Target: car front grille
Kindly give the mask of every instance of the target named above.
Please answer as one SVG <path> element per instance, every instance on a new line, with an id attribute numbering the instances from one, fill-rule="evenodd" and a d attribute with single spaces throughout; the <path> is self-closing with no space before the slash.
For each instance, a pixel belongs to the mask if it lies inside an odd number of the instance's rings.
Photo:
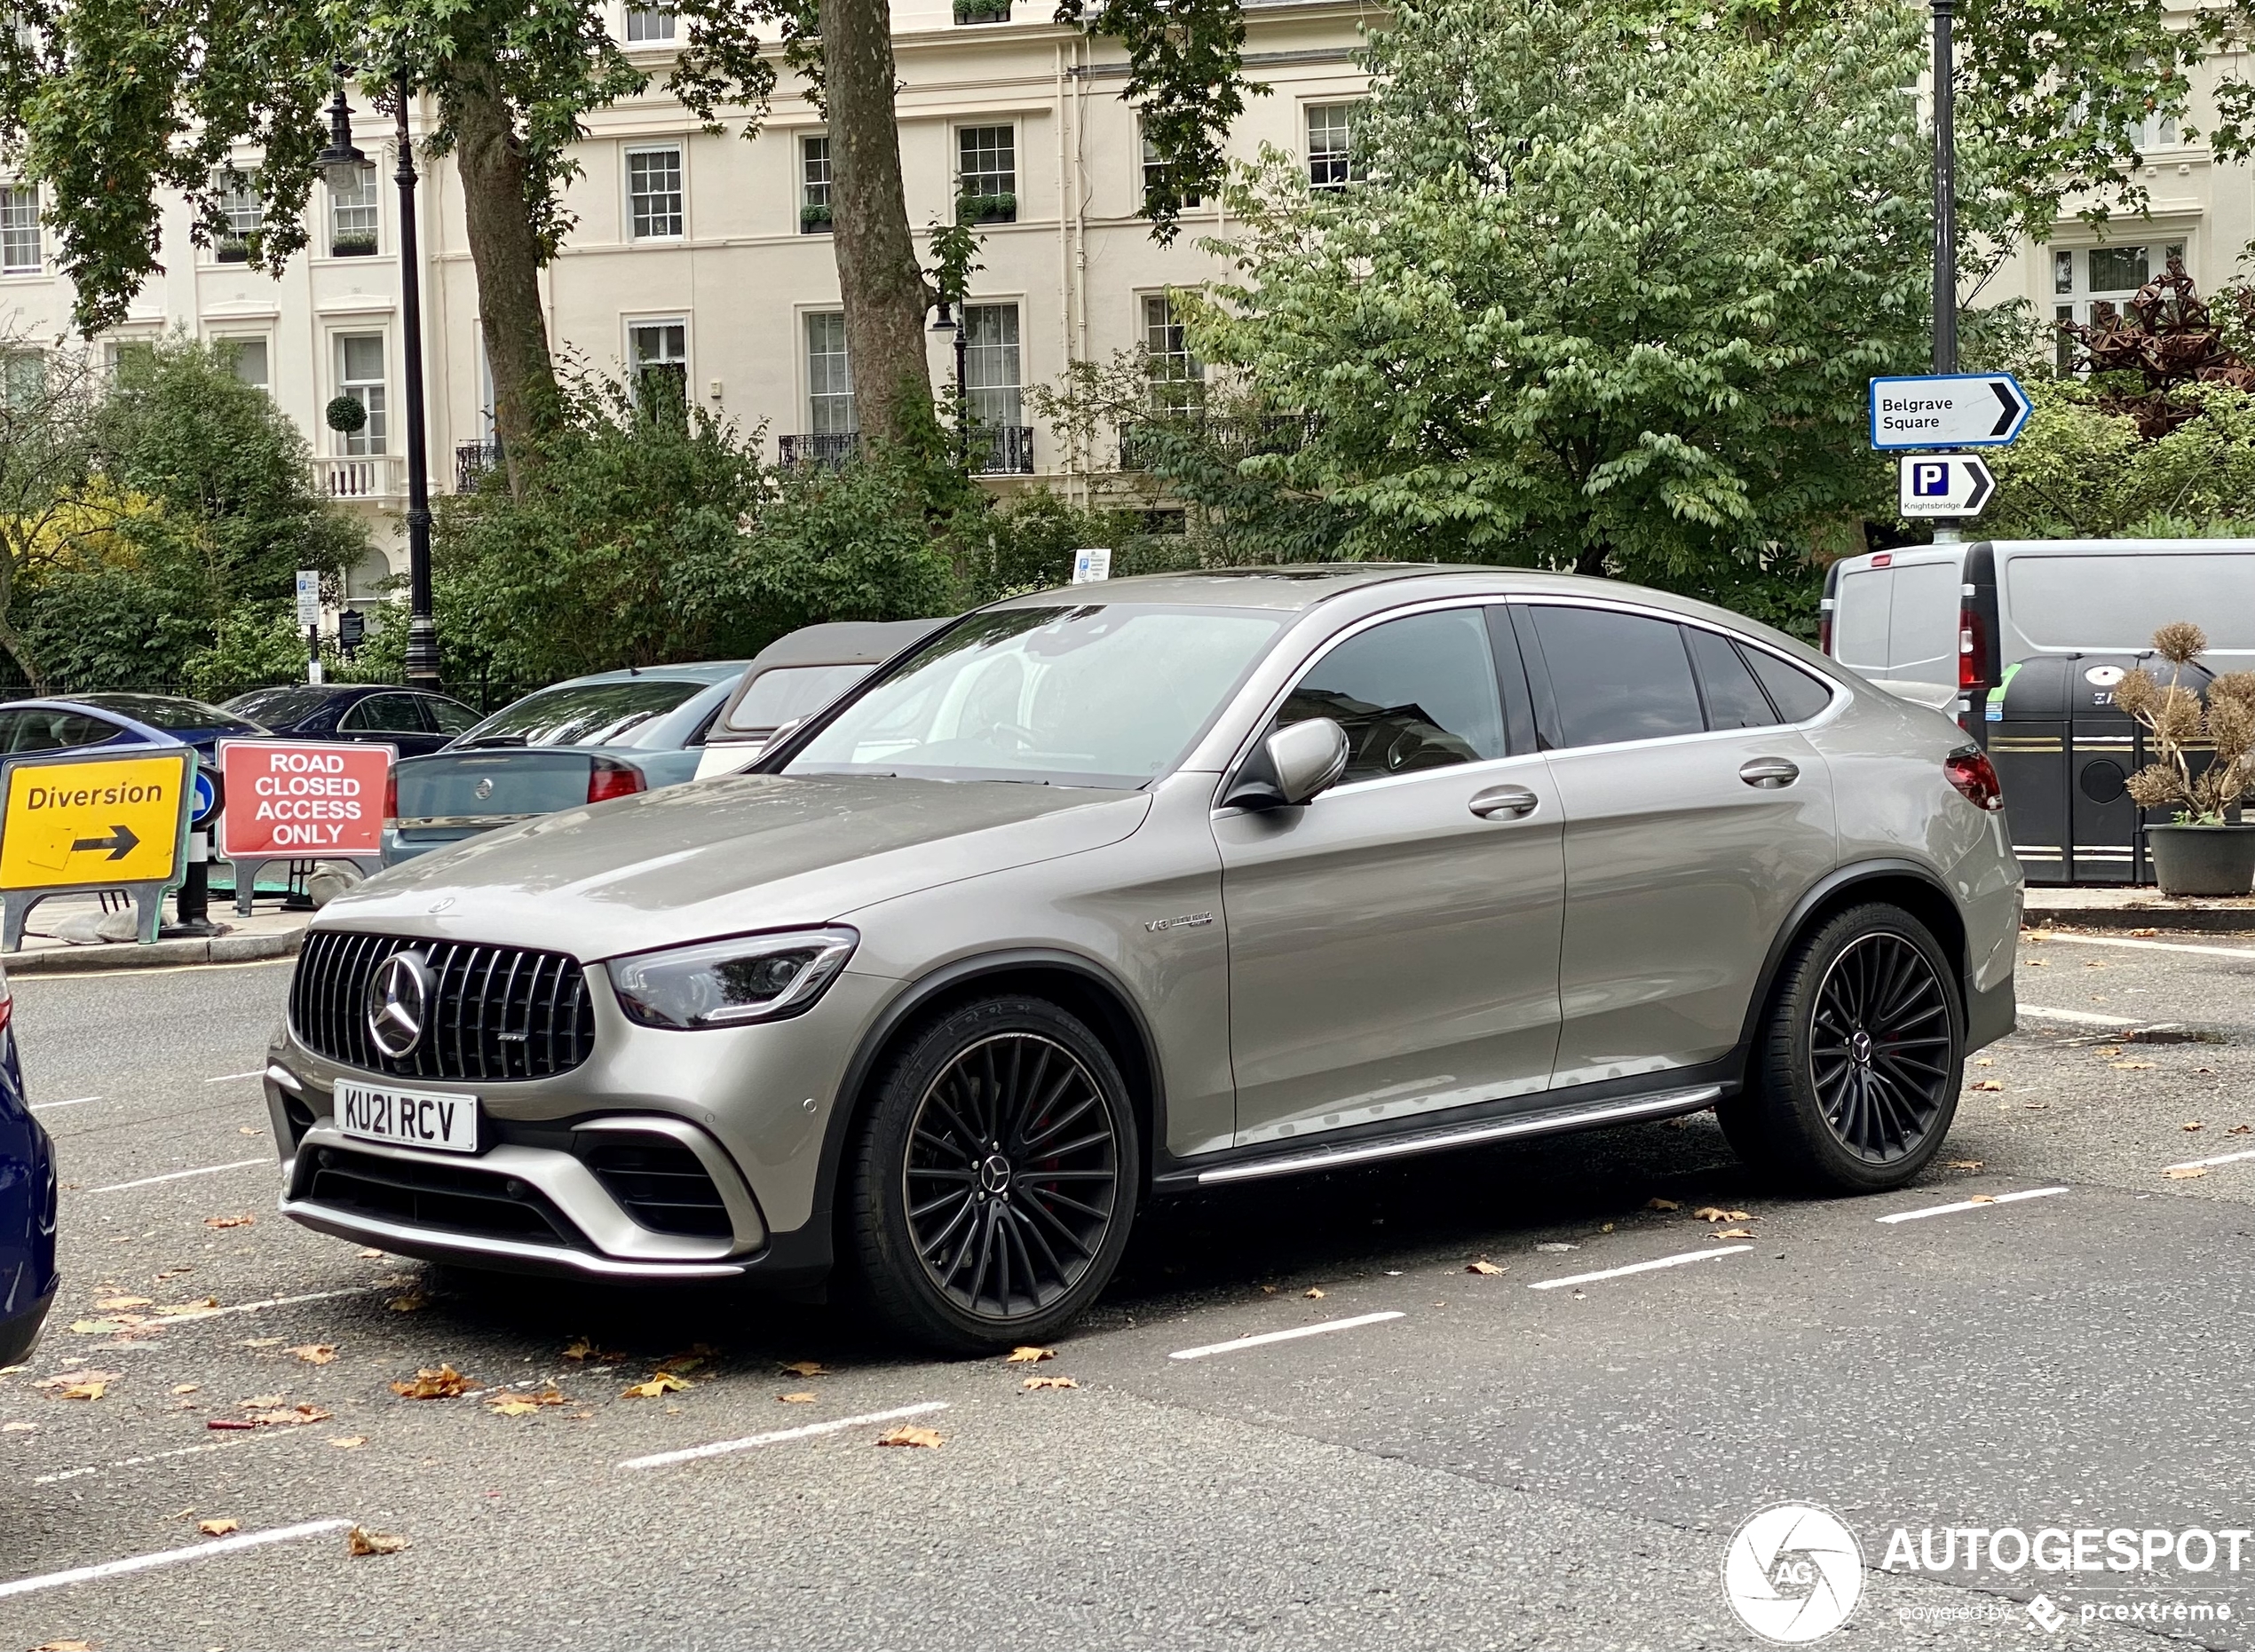
<path id="1" fill-rule="evenodd" d="M 311 1167 L 297 1197 L 361 1215 L 446 1232 L 575 1248 L 588 1248 L 576 1227 L 543 1196 L 523 1182 L 468 1166 L 361 1153 L 344 1149 L 320 1148 L 313 1152 Z"/>
<path id="2" fill-rule="evenodd" d="M 606 1133 L 588 1133 L 576 1142 L 574 1151 L 621 1205 L 639 1224 L 658 1232 L 696 1237 L 730 1237 L 734 1227 L 720 1192 L 695 1151 L 676 1141 L 660 1135 L 616 1135 Z"/>
<path id="3" fill-rule="evenodd" d="M 292 983 L 289 1017 L 299 1040 L 321 1055 L 347 1065 L 402 1078 L 488 1080 L 542 1079 L 569 1071 L 587 1060 L 593 1048 L 594 1022 L 590 995 L 580 964 L 566 955 L 526 949 L 345 932 L 313 932 L 305 939 Z M 376 1049 L 368 1026 L 367 999 L 370 980 L 384 960 L 409 949 L 423 953 L 436 984 L 422 1039 L 405 1056 L 392 1059 Z"/>

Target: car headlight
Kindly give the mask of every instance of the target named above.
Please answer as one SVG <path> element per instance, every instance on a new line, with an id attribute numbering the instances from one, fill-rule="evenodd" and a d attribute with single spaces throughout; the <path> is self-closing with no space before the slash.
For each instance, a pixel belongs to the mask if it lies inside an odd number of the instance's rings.
<path id="1" fill-rule="evenodd" d="M 810 1008 L 846 963 L 860 937 L 851 928 L 834 928 L 735 937 L 613 959 L 605 966 L 619 1002 L 631 1020 L 648 1026 L 679 1029 L 716 1027 L 784 1018 Z"/>

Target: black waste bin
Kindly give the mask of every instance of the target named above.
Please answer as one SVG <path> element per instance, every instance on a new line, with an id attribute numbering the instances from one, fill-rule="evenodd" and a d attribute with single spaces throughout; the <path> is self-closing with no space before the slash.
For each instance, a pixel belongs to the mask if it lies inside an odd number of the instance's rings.
<path id="1" fill-rule="evenodd" d="M 2126 779 L 2152 760 L 2145 731 L 2114 704 L 2113 687 L 2127 670 L 2142 666 L 2165 684 L 2172 679 L 2170 664 L 2148 652 L 2040 655 L 2008 668 L 2000 688 L 1990 692 L 1980 730 L 2002 786 L 2011 843 L 2030 884 L 2140 884 L 2152 881 L 2140 811 L 2125 790 Z M 2199 666 L 2188 666 L 2176 680 L 2203 694 L 2211 676 Z M 2168 810 L 2153 810 L 2152 819 L 2166 822 Z"/>

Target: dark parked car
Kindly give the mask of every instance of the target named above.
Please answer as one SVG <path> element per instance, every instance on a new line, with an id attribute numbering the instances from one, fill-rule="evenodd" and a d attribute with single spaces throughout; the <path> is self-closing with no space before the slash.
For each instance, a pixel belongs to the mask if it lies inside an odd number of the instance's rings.
<path id="1" fill-rule="evenodd" d="M 539 691 L 485 718 L 440 753 L 401 761 L 394 769 L 394 794 L 384 833 L 384 862 L 389 866 L 478 834 L 560 810 L 677 784 L 694 778 L 704 735 L 747 667 L 741 660 L 622 670 L 574 679 Z"/>
<path id="2" fill-rule="evenodd" d="M 225 702 L 224 709 L 261 723 L 273 734 L 293 739 L 392 745 L 401 757 L 424 755 L 439 749 L 479 723 L 479 713 L 456 700 L 430 692 L 381 684 L 289 684 L 250 691 Z"/>
<path id="3" fill-rule="evenodd" d="M 887 660 L 910 647 L 950 621 L 945 618 L 893 621 L 825 623 L 804 627 L 774 641 L 753 658 L 730 700 L 707 731 L 695 776 L 700 779 L 740 771 L 748 765 L 778 733 L 824 708 Z"/>
<path id="4" fill-rule="evenodd" d="M 152 732 L 194 747 L 202 767 L 214 767 L 216 742 L 222 738 L 257 737 L 269 732 L 262 724 L 218 707 L 180 697 L 133 692 L 99 692 L 50 699 L 18 700 L 0 706 L 0 756 L 118 745 L 152 744 Z"/>
<path id="5" fill-rule="evenodd" d="M 28 1107 L 20 1067 L 12 1023 L 12 1001 L 4 972 L 0 972 L 0 1366 L 20 1363 L 34 1347 L 58 1285 L 55 1248 L 58 1188 L 50 1139 Z"/>

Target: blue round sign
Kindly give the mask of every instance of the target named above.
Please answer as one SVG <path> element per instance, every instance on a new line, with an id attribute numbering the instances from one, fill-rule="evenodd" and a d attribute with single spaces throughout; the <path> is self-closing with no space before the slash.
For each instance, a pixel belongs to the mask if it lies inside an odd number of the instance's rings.
<path id="1" fill-rule="evenodd" d="M 199 768 L 194 776 L 192 805 L 191 826 L 201 826 L 206 824 L 218 806 L 218 794 L 214 779 L 209 772 Z"/>

